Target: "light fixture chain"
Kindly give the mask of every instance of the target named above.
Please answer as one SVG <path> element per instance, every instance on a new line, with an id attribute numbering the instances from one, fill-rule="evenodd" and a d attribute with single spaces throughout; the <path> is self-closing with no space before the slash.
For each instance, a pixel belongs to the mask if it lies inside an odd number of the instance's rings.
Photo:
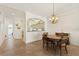
<path id="1" fill-rule="evenodd" d="M 53 17 L 54 15 L 54 0 L 53 1 Z"/>

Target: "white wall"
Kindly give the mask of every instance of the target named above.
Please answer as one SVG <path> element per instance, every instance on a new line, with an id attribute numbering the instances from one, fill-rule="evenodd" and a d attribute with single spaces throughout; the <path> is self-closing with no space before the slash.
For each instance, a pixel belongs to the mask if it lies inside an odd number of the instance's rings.
<path id="1" fill-rule="evenodd" d="M 71 44 L 79 45 L 79 10 L 78 12 L 79 9 L 78 8 L 74 8 L 74 9 L 69 10 L 59 14 L 60 15 L 56 15 L 59 16 L 59 20 L 58 23 L 54 24 L 53 24 L 49 21 L 47 22 L 47 26 L 48 28 L 47 29 L 49 33 L 53 33 L 54 34 L 56 32 L 66 32 L 70 33 L 70 40 Z"/>
<path id="2" fill-rule="evenodd" d="M 45 29 L 47 27 L 46 20 L 45 18 L 35 14 L 34 13 L 26 12 L 26 43 L 35 42 L 33 41 L 41 40 L 42 35 L 43 31 L 35 32 L 27 32 L 27 22 L 29 19 L 30 18 L 39 18 L 44 21 L 45 21 Z"/>
<path id="3" fill-rule="evenodd" d="M 0 14 L 0 47 L 3 42 L 5 38 L 4 32 L 5 34 L 5 29 L 4 26 L 5 28 L 4 16 L 3 18 L 3 14 L 4 13 Z"/>

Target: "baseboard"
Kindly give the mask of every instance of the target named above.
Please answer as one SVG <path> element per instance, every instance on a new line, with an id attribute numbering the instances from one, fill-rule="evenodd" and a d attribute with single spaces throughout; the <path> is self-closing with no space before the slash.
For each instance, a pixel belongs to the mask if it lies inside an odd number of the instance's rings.
<path id="1" fill-rule="evenodd" d="M 35 42 L 43 39 L 39 39 L 37 40 L 27 41 L 26 39 L 26 44 L 34 42 Z"/>

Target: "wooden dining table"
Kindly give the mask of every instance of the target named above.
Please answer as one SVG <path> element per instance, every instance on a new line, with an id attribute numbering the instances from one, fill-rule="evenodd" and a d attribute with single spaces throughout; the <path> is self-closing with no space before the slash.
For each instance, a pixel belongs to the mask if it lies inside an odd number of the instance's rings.
<path id="1" fill-rule="evenodd" d="M 57 40 L 58 41 L 62 38 L 60 36 L 52 35 L 50 35 L 46 36 L 52 41 L 53 40 Z"/>
<path id="2" fill-rule="evenodd" d="M 63 40 L 68 38 L 69 37 L 65 36 L 63 38 L 61 36 L 51 35 L 46 36 L 48 37 L 50 41 L 54 43 L 54 51 L 56 56 L 57 50 L 58 50 L 57 45 L 60 41 L 62 39 L 63 39 Z"/>
<path id="3" fill-rule="evenodd" d="M 67 37 L 69 36 L 63 36 L 63 38 L 61 36 L 53 35 L 48 35 L 47 37 L 52 41 L 53 40 L 58 41 L 62 39 L 64 40 L 65 39 L 69 38 Z"/>

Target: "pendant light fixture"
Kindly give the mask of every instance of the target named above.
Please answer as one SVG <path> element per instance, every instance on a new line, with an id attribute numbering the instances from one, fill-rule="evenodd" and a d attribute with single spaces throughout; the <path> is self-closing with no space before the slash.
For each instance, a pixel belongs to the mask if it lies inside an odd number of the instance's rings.
<path id="1" fill-rule="evenodd" d="M 54 1 L 53 4 L 53 14 L 50 20 L 52 20 L 50 21 L 54 24 L 58 22 L 58 17 L 55 15 L 54 10 Z"/>

